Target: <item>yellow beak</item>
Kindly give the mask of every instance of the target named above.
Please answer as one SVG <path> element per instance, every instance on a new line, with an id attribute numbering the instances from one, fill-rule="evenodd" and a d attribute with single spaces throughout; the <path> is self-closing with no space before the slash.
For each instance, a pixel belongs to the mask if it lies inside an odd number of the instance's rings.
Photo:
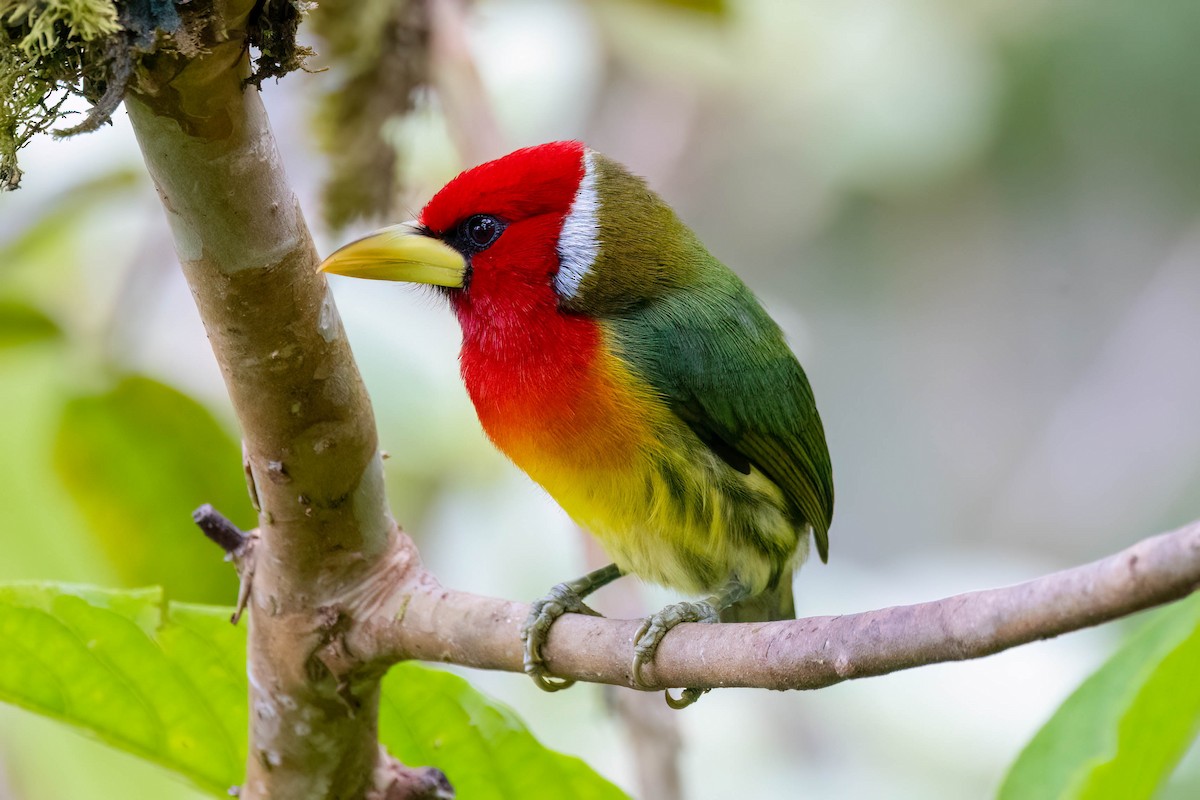
<path id="1" fill-rule="evenodd" d="M 460 253 L 440 240 L 424 235 L 416 222 L 407 222 L 387 227 L 345 245 L 326 258 L 320 266 L 320 270 L 329 273 L 361 278 L 421 283 L 452 287 L 462 287 L 467 264 Z"/>

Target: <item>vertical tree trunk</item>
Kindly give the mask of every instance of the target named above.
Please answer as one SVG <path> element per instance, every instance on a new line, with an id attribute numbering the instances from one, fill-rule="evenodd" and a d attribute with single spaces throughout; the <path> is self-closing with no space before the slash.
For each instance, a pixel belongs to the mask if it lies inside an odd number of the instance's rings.
<path id="1" fill-rule="evenodd" d="M 379 675 L 335 674 L 322 654 L 338 637 L 347 598 L 361 596 L 361 586 L 393 558 L 394 527 L 386 506 L 375 429 L 369 401 L 351 354 L 302 214 L 287 182 L 258 92 L 242 86 L 248 72 L 244 28 L 252 3 L 242 0 L 224 21 L 228 39 L 211 45 L 203 56 L 191 59 L 158 57 L 150 62 L 157 90 L 127 97 L 129 115 L 173 232 L 175 245 L 243 429 L 248 473 L 261 515 L 250 604 L 249 659 L 251 728 L 248 770 L 242 798 L 362 798 L 373 789 L 373 774 L 397 766 L 379 752 L 376 735 Z"/>

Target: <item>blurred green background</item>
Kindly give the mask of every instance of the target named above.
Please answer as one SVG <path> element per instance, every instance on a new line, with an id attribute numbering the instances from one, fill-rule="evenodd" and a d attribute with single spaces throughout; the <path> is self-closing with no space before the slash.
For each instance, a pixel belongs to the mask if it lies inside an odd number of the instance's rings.
<path id="1" fill-rule="evenodd" d="M 471 6 L 462 34 L 485 91 L 470 109 L 494 116 L 494 135 L 459 129 L 437 89 L 419 95 L 415 113 L 388 124 L 409 212 L 470 161 L 536 142 L 579 137 L 648 178 L 717 255 L 741 274 L 782 324 L 811 378 L 828 432 L 838 493 L 829 564 L 805 567 L 796 584 L 801 614 L 844 613 L 1010 583 L 1102 556 L 1144 537 L 1200 517 L 1200 51 L 1200 4 L 1167 1 L 907 0 L 730 0 L 724 3 L 490 0 Z M 0 580 L 48 579 L 128 586 L 164 584 L 170 598 L 231 604 L 237 586 L 231 569 L 189 523 L 190 510 L 204 501 L 251 525 L 233 415 L 123 111 L 106 130 L 64 142 L 42 137 L 23 153 L 24 188 L 0 197 Z M 990 795 L 1020 748 L 1063 699 L 1126 635 L 1126 623 L 1021 648 L 978 662 L 939 666 L 807 693 L 717 692 L 680 715 L 688 798 L 784 797 L 956 799 Z M 458 325 L 431 292 L 334 280 L 334 291 L 377 411 L 394 511 L 447 585 L 524 600 L 585 568 L 584 541 L 557 507 L 485 442 L 457 376 Z M 198 797 L 162 773 L 26 713 L 0 706 L 0 799 Z M 592 686 L 546 696 L 522 676 L 469 673 L 472 682 L 511 703 L 547 745 L 578 754 L 632 792 L 634 763 L 602 691 Z M 325 253 L 352 234 L 319 228 L 325 160 L 316 147 L 313 95 L 339 86 L 336 69 L 268 84 L 263 92 L 289 173 Z M 1163 796 L 1200 796 L 1200 756 L 1192 752 Z M 672 598 L 650 587 L 640 602 L 648 609 Z"/>

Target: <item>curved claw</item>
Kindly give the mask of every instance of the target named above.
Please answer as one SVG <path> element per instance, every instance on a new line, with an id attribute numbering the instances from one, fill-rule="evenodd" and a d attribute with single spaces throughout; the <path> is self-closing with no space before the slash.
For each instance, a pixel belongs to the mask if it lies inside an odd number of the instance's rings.
<path id="1" fill-rule="evenodd" d="M 673 627 L 684 622 L 714 623 L 719 621 L 719 615 L 715 607 L 707 601 L 683 602 L 671 605 L 644 619 L 634 638 L 635 644 L 631 672 L 634 686 L 645 690 L 651 686 L 643 674 L 644 666 L 652 660 L 656 651 L 663 638 Z M 667 704 L 673 708 L 682 708 L 695 702 L 706 690 L 692 689 L 685 689 L 679 700 L 675 700 L 667 694 Z"/>
<path id="2" fill-rule="evenodd" d="M 709 691 L 709 689 L 689 688 L 685 688 L 678 699 L 672 697 L 669 690 L 664 691 L 665 702 L 671 708 L 675 710 L 680 710 L 694 703 L 702 696 Z"/>
<path id="3" fill-rule="evenodd" d="M 567 613 L 580 613 L 595 616 L 600 615 L 585 604 L 577 591 L 565 582 L 553 587 L 548 594 L 531 605 L 530 613 L 521 628 L 521 637 L 524 647 L 524 670 L 540 689 L 549 692 L 559 691 L 571 687 L 576 681 L 569 679 L 559 679 L 549 675 L 542 654 L 542 649 L 552 625 L 558 618 Z"/>
<path id="4" fill-rule="evenodd" d="M 534 668 L 527 664 L 525 670 L 526 674 L 530 676 L 538 687 L 544 691 L 549 692 L 554 692 L 570 688 L 577 682 L 573 679 L 557 678 L 551 675 L 546 672 L 544 666 Z"/>
<path id="5" fill-rule="evenodd" d="M 651 627 L 651 617 L 643 620 L 633 639 L 635 644 L 634 651 L 634 656 L 631 667 L 632 678 L 635 688 L 644 689 L 649 688 L 649 682 L 643 677 L 643 669 L 645 665 L 653 657 L 646 657 L 642 651 L 642 641 Z M 653 646 L 657 648 L 657 641 Z"/>

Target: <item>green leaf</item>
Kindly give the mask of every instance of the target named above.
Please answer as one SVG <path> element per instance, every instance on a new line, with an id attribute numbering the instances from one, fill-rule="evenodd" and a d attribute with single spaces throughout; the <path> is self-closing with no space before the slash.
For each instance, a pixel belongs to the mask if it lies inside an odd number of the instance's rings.
<path id="1" fill-rule="evenodd" d="M 720 17 L 726 16 L 729 11 L 728 3 L 724 0 L 655 0 L 660 5 L 683 9 L 696 12 L 705 13 Z"/>
<path id="2" fill-rule="evenodd" d="M 1152 797 L 1174 769 L 1200 728 L 1200 595 L 1196 595 L 1159 614 L 1070 696 L 1018 756 L 999 791 L 999 800 L 1037 800 L 1041 798 L 1103 800 L 1134 800 Z"/>
<path id="3" fill-rule="evenodd" d="M 230 609 L 163 602 L 160 589 L 114 591 L 67 585 L 0 584 L 0 699 L 67 722 L 116 747 L 176 771 L 198 787 L 221 797 L 244 773 L 247 725 L 244 628 L 228 625 Z M 534 738 L 511 710 L 475 691 L 463 678 L 412 663 L 395 666 L 384 680 L 379 738 L 397 758 L 413 766 L 433 765 L 445 771 L 463 800 L 536 800 L 625 798 L 624 794 L 581 761 L 547 749 Z"/>
<path id="4" fill-rule="evenodd" d="M 11 298 L 0 298 L 0 348 L 17 346 L 35 342 L 56 339 L 61 335 L 61 330 L 57 324 L 42 311 L 23 301 Z"/>
<path id="5" fill-rule="evenodd" d="M 228 610 L 174 604 L 163 619 L 161 590 L 113 591 L 71 586 L 9 584 L 0 590 L 0 699 L 70 723 L 112 745 L 180 773 L 200 787 L 220 796 L 243 774 L 247 723 L 243 633 L 228 624 Z"/>
<path id="6" fill-rule="evenodd" d="M 227 601 L 236 595 L 235 573 L 221 561 L 219 550 L 199 533 L 191 521 L 191 511 L 208 501 L 243 525 L 253 522 L 242 473 L 240 446 L 203 406 L 176 390 L 146 377 L 126 377 L 108 392 L 73 397 L 66 403 L 54 447 L 54 467 L 126 585 L 163 584 L 172 598 L 199 601 Z"/>
<path id="7" fill-rule="evenodd" d="M 380 719 L 380 738 L 392 754 L 407 764 L 439 766 L 446 774 L 460 798 L 475 800 L 527 800 L 567 798 L 582 800 L 627 797 L 619 788 L 598 776 L 584 761 L 551 751 L 539 743 L 512 710 L 476 691 L 462 677 L 410 663 L 395 665 L 384 679 Z"/>

